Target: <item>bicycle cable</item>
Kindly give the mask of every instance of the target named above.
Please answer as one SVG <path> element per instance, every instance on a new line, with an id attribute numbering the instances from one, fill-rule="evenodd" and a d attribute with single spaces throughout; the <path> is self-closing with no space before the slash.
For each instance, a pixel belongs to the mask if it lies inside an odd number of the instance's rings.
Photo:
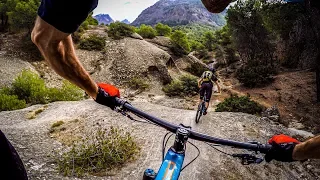
<path id="1" fill-rule="evenodd" d="M 164 161 L 165 151 L 165 149 L 167 145 L 168 141 L 173 135 L 173 132 L 167 139 L 168 134 L 172 133 L 171 132 L 167 132 L 163 139 L 162 148 L 162 161 Z"/>
<path id="2" fill-rule="evenodd" d="M 215 147 L 216 146 L 222 146 L 220 145 L 214 145 L 206 142 L 204 142 L 212 148 L 219 152 L 229 156 L 233 157 L 232 154 L 227 153 Z"/>
<path id="3" fill-rule="evenodd" d="M 187 164 L 182 168 L 180 172 L 181 172 L 188 166 L 192 163 L 199 157 L 200 153 L 200 151 L 198 147 L 189 141 L 186 141 L 189 143 L 194 147 L 196 148 L 198 152 L 197 156 L 193 159 Z"/>
<path id="4" fill-rule="evenodd" d="M 128 118 L 133 121 L 143 123 L 149 124 L 157 126 L 160 126 L 156 124 L 145 118 L 141 117 L 137 115 L 135 115 L 141 119 L 143 119 L 146 121 L 142 121 L 134 118 L 129 114 L 125 111 L 121 109 L 117 109 L 119 110 L 115 110 L 124 116 Z"/>

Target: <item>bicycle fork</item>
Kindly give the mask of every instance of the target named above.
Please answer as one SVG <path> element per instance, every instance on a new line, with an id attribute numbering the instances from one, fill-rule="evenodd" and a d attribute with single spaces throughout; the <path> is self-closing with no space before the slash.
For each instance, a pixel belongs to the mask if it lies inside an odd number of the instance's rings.
<path id="1" fill-rule="evenodd" d="M 185 156 L 185 144 L 187 143 L 189 132 L 186 128 L 179 128 L 176 133 L 175 141 L 173 146 L 169 149 L 161 166 L 157 174 L 153 169 L 146 169 L 143 176 L 143 180 L 178 180 L 181 171 Z"/>

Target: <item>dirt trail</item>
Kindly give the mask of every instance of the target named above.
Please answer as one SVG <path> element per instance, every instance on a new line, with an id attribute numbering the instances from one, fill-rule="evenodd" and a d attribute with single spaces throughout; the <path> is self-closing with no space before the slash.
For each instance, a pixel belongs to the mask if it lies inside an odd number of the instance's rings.
<path id="1" fill-rule="evenodd" d="M 91 100 L 87 100 L 76 102 L 57 102 L 49 104 L 47 108 L 34 119 L 30 120 L 26 119 L 26 115 L 30 110 L 34 110 L 42 107 L 42 105 L 37 105 L 21 110 L 0 113 L 0 125 L 1 129 L 13 143 L 20 154 L 27 168 L 30 179 L 77 179 L 60 176 L 55 169 L 56 165 L 51 160 L 50 155 L 53 150 L 58 150 L 64 148 L 61 143 L 53 138 L 48 134 L 50 126 L 56 121 L 61 120 L 68 122 L 78 119 L 83 120 L 84 132 L 91 130 L 99 123 L 103 127 L 117 126 L 125 129 L 131 132 L 141 146 L 141 154 L 136 161 L 128 164 L 118 171 L 113 176 L 107 177 L 95 177 L 91 176 L 82 179 L 110 179 L 114 180 L 133 179 L 141 179 L 143 172 L 146 168 L 152 168 L 158 170 L 161 163 L 161 148 L 162 138 L 166 132 L 163 128 L 152 125 L 134 122 L 104 107 L 97 104 Z M 180 180 L 203 179 L 201 180 L 222 179 L 317 179 L 320 174 L 320 169 L 309 165 L 310 162 L 301 163 L 297 162 L 290 164 L 275 162 L 268 164 L 264 162 L 258 165 L 242 166 L 239 161 L 217 152 L 204 143 L 199 142 L 191 141 L 197 145 L 201 152 L 199 158 L 182 172 Z M 194 124 L 195 111 L 170 108 L 150 103 L 145 99 L 141 99 L 132 102 L 133 105 L 151 114 L 177 124 L 191 125 L 194 130 L 221 138 L 243 141 L 256 140 L 262 142 L 266 142 L 267 138 L 276 133 L 283 132 L 293 135 L 293 133 L 282 127 L 268 122 L 263 122 L 256 116 L 240 113 L 217 113 L 211 112 L 206 116 L 203 117 L 199 124 Z M 197 152 L 192 146 L 187 146 L 185 164 L 195 157 Z M 229 153 L 243 152 L 244 151 L 228 148 L 222 148 Z M 172 144 L 173 136 L 170 143 L 169 140 L 168 146 Z"/>

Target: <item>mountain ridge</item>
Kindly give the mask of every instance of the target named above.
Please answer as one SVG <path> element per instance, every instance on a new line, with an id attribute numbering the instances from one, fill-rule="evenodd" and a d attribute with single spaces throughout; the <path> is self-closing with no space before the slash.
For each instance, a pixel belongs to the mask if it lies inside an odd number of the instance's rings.
<path id="1" fill-rule="evenodd" d="M 115 21 L 110 17 L 110 15 L 108 14 L 98 14 L 93 17 L 97 20 L 98 20 L 99 24 L 103 24 L 101 23 L 105 24 L 109 24 Z"/>
<path id="2" fill-rule="evenodd" d="M 221 26 L 225 25 L 226 21 L 225 20 L 226 10 L 221 13 L 217 14 L 210 13 L 204 6 L 200 0 L 161 0 L 146 9 L 130 24 L 134 26 L 138 26 L 142 24 L 154 25 L 160 22 L 161 23 L 173 26 L 178 25 L 184 25 L 192 23 L 196 23 L 209 25 L 214 26 Z"/>

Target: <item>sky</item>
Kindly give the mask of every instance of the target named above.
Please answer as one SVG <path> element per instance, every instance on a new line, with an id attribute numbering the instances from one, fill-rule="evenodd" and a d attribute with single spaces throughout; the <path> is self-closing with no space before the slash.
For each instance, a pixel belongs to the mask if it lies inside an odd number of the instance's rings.
<path id="1" fill-rule="evenodd" d="M 127 19 L 131 22 L 133 22 L 143 10 L 151 6 L 157 2 L 159 0 L 99 0 L 99 3 L 97 7 L 93 12 L 93 15 L 102 14 L 109 14 L 112 19 L 121 21 L 125 19 Z"/>

